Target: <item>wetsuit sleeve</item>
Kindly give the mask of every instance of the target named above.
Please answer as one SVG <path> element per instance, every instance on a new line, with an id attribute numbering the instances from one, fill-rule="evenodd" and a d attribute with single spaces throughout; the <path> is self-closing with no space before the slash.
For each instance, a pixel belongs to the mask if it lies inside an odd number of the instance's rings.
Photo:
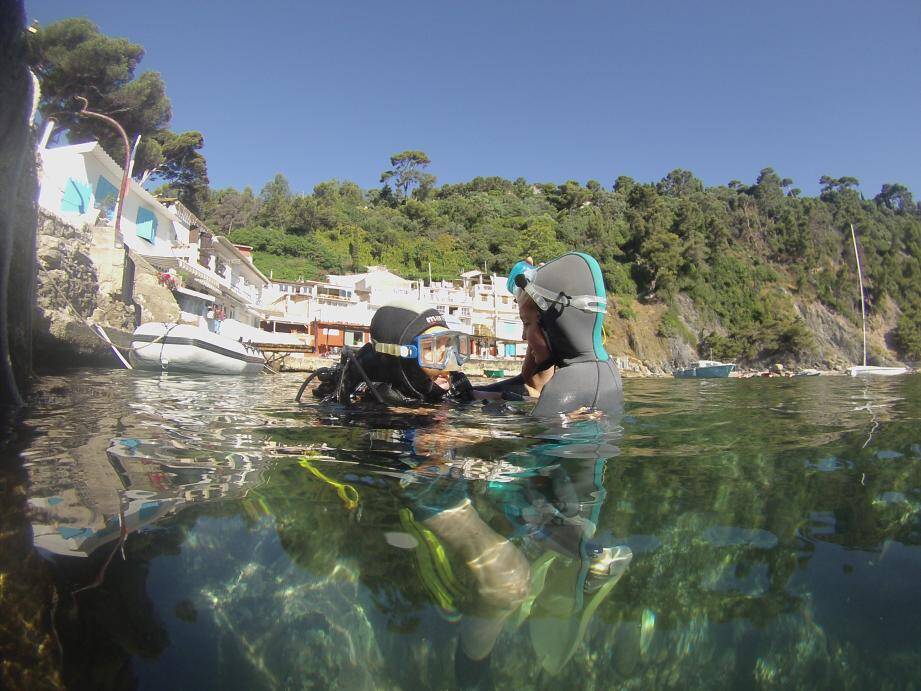
<path id="1" fill-rule="evenodd" d="M 520 374 L 514 377 L 487 385 L 477 386 L 473 387 L 475 391 L 486 392 L 499 392 L 503 393 L 508 392 L 514 393 L 522 396 L 526 395 L 523 376 Z"/>
<path id="2" fill-rule="evenodd" d="M 484 392 L 499 392 L 503 394 L 509 393 L 515 396 L 527 397 L 528 393 L 525 387 L 523 374 L 519 374 L 514 377 L 488 385 L 474 387 L 474 390 Z M 537 368 L 537 372 L 542 372 L 556 364 L 552 359 L 548 359 Z"/>

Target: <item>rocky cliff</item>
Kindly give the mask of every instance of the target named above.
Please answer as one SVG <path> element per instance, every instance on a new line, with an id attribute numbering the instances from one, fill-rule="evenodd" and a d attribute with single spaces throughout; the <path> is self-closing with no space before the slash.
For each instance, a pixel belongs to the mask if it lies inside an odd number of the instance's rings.
<path id="1" fill-rule="evenodd" d="M 666 374 L 706 356 L 697 349 L 700 334 L 714 332 L 719 333 L 723 330 L 717 318 L 703 316 L 687 296 L 679 294 L 673 304 L 680 324 L 676 335 L 663 335 L 662 321 L 667 309 L 662 303 L 633 303 L 626 309 L 615 307 L 610 309 L 606 326 L 608 351 L 621 358 L 620 364 L 625 374 L 652 375 Z M 862 336 L 858 314 L 851 320 L 818 302 L 799 301 L 793 301 L 793 306 L 803 320 L 814 341 L 813 348 L 799 357 L 764 358 L 740 364 L 753 369 L 765 368 L 779 361 L 789 368 L 806 367 L 827 370 L 843 370 L 862 361 Z M 893 347 L 893 334 L 900 316 L 898 308 L 892 300 L 887 299 L 879 310 L 868 321 L 868 360 L 873 364 L 902 364 Z"/>
<path id="2" fill-rule="evenodd" d="M 91 328 L 91 324 L 103 325 L 117 343 L 133 331 L 137 312 L 141 321 L 175 321 L 179 315 L 179 308 L 170 291 L 158 284 L 155 270 L 141 260 L 136 261 L 135 284 L 135 305 L 125 305 L 120 298 L 122 249 L 113 247 L 110 228 L 75 227 L 55 216 L 41 211 L 39 215 L 37 247 L 37 282 L 34 333 L 35 369 L 45 372 L 77 365 L 119 366 L 110 349 Z"/>

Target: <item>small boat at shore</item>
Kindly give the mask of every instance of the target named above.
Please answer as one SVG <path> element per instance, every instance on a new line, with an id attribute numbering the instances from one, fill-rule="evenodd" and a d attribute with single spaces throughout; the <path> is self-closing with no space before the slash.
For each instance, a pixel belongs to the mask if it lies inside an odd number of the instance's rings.
<path id="1" fill-rule="evenodd" d="M 735 363 L 723 363 L 718 361 L 700 360 L 696 366 L 675 370 L 674 377 L 679 378 L 724 378 L 729 377 L 730 373 L 735 369 Z"/>
<path id="2" fill-rule="evenodd" d="M 150 322 L 137 327 L 131 339 L 130 362 L 135 368 L 158 371 L 179 371 L 212 374 L 249 374 L 261 372 L 266 361 L 259 350 L 246 344 L 196 326 L 185 324 Z"/>
<path id="3" fill-rule="evenodd" d="M 851 377 L 864 376 L 894 376 L 908 373 L 908 367 L 888 366 L 853 366 L 847 369 Z"/>

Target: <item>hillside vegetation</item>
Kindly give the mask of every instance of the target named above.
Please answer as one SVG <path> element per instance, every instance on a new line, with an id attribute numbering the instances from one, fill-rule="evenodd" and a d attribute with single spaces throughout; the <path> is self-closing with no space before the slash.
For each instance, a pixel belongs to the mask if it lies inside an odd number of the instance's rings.
<path id="1" fill-rule="evenodd" d="M 825 319 L 859 325 L 859 292 L 849 224 L 858 230 L 870 321 L 881 329 L 878 360 L 897 355 L 908 360 L 921 358 L 921 211 L 904 185 L 888 184 L 872 200 L 861 197 L 856 178 L 822 178 L 819 198 L 804 197 L 770 168 L 763 169 L 752 186 L 735 181 L 708 189 L 690 171 L 674 170 L 656 184 L 642 183 L 621 175 L 609 189 L 598 182 L 553 184 L 479 177 L 462 184 L 436 186 L 434 177 L 424 171 L 430 161 L 422 152 L 410 151 L 395 155 L 379 189 L 367 191 L 350 182 L 330 181 L 317 185 L 311 195 L 293 194 L 284 176 L 279 174 L 260 191 L 212 190 L 205 212 L 207 223 L 236 242 L 254 246 L 257 266 L 279 278 L 319 278 L 328 273 L 362 271 L 369 264 L 382 264 L 408 278 L 450 278 L 475 267 L 503 273 L 524 256 L 544 261 L 570 249 L 589 252 L 598 259 L 613 300 L 612 316 L 625 334 L 634 320 L 654 315 L 656 337 L 689 345 L 694 352 L 675 346 L 665 360 L 677 361 L 696 354 L 752 364 L 778 360 L 829 365 L 808 312 L 822 312 Z"/>

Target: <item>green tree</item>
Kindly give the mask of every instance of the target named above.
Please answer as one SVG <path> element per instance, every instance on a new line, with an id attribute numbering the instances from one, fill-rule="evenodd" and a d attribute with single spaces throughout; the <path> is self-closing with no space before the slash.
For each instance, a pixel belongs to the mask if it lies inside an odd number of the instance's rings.
<path id="1" fill-rule="evenodd" d="M 203 136 L 198 132 L 192 131 L 176 134 L 168 130 L 160 130 L 152 138 L 159 146 L 162 162 L 154 169 L 145 173 L 155 180 L 162 180 L 173 194 L 177 196 L 181 202 L 198 215 L 203 215 L 207 203 L 209 191 L 209 180 L 205 158 L 199 152 L 204 144 Z"/>
<path id="2" fill-rule="evenodd" d="M 413 187 L 418 186 L 424 181 L 428 187 L 434 186 L 435 179 L 432 175 L 423 179 L 423 171 L 431 162 L 429 158 L 424 152 L 416 150 L 407 150 L 390 157 L 391 169 L 382 173 L 380 180 L 386 187 L 392 182 L 400 198 L 405 199 Z"/>
<path id="3" fill-rule="evenodd" d="M 275 203 L 279 209 L 278 213 L 284 214 L 280 220 L 281 226 L 288 232 L 300 235 L 306 235 L 316 230 L 331 229 L 336 225 L 335 214 L 329 205 L 323 203 L 314 196 L 297 195 L 286 202 L 284 197 L 279 197 L 269 203 Z M 279 190 L 284 188 L 279 186 Z"/>
<path id="4" fill-rule="evenodd" d="M 674 197 L 683 197 L 703 191 L 703 183 L 698 179 L 689 171 L 681 169 L 675 169 L 667 174 L 657 185 L 657 190 L 660 195 Z"/>
<path id="5" fill-rule="evenodd" d="M 784 197 L 783 186 L 785 181 L 778 176 L 773 168 L 768 167 L 761 170 L 755 184 L 751 189 L 751 193 L 755 198 L 759 209 L 765 217 L 772 219 L 777 217 L 783 207 Z"/>
<path id="6" fill-rule="evenodd" d="M 880 193 L 873 199 L 878 203 L 889 209 L 900 211 L 904 211 L 911 210 L 914 205 L 911 191 L 904 185 L 899 183 L 883 183 Z"/>
<path id="7" fill-rule="evenodd" d="M 556 223 L 550 216 L 545 214 L 532 220 L 519 235 L 516 250 L 517 257 L 531 256 L 537 261 L 546 261 L 567 251 L 567 247 L 557 240 L 556 233 Z"/>
<path id="8" fill-rule="evenodd" d="M 249 226 L 254 219 L 258 211 L 260 202 L 249 186 L 241 192 L 233 188 L 227 188 L 211 191 L 206 207 L 204 218 L 205 222 L 216 231 L 226 234 L 235 228 L 243 228 Z"/>
<path id="9" fill-rule="evenodd" d="M 550 188 L 547 195 L 550 202 L 561 212 L 567 212 L 571 215 L 574 211 L 581 207 L 591 196 L 591 191 L 583 188 L 577 181 L 570 180 L 554 188 Z"/>
<path id="10" fill-rule="evenodd" d="M 290 185 L 286 177 L 279 172 L 272 180 L 264 185 L 259 195 L 260 207 L 255 219 L 257 223 L 269 227 L 284 229 L 289 221 L 291 204 L 292 202 Z"/>
<path id="11" fill-rule="evenodd" d="M 840 178 L 833 178 L 827 175 L 820 176 L 819 182 L 821 186 L 821 199 L 828 201 L 833 201 L 838 194 L 854 189 L 860 184 L 857 178 L 849 176 L 844 176 Z"/>
<path id="12" fill-rule="evenodd" d="M 641 248 L 641 262 L 652 277 L 649 289 L 663 298 L 667 300 L 674 296 L 677 289 L 677 283 L 678 273 L 681 262 L 681 242 L 679 237 L 672 232 L 657 230 L 648 236 L 644 241 Z"/>
<path id="13" fill-rule="evenodd" d="M 99 141 L 108 154 L 119 163 L 125 159 L 124 145 L 118 133 L 105 123 L 78 115 L 81 108 L 75 97 L 82 96 L 88 100 L 90 110 L 110 116 L 121 124 L 132 142 L 139 134 L 142 142 L 135 153 L 134 175 L 140 179 L 148 171 L 162 171 L 161 180 L 176 187 L 183 201 L 199 208 L 207 194 L 207 170 L 205 160 L 199 152 L 202 136 L 197 132 L 174 134 L 167 130 L 172 115 L 171 106 L 162 78 L 156 72 L 144 72 L 135 78 L 135 72 L 144 55 L 143 47 L 126 39 L 106 36 L 90 20 L 74 17 L 54 23 L 29 35 L 30 63 L 41 84 L 40 111 L 45 118 L 54 117 L 71 142 Z M 181 169 L 184 162 L 189 170 Z"/>
<path id="14" fill-rule="evenodd" d="M 897 325 L 896 336 L 900 347 L 907 357 L 916 361 L 921 360 L 921 303 L 910 307 L 901 317 Z"/>

